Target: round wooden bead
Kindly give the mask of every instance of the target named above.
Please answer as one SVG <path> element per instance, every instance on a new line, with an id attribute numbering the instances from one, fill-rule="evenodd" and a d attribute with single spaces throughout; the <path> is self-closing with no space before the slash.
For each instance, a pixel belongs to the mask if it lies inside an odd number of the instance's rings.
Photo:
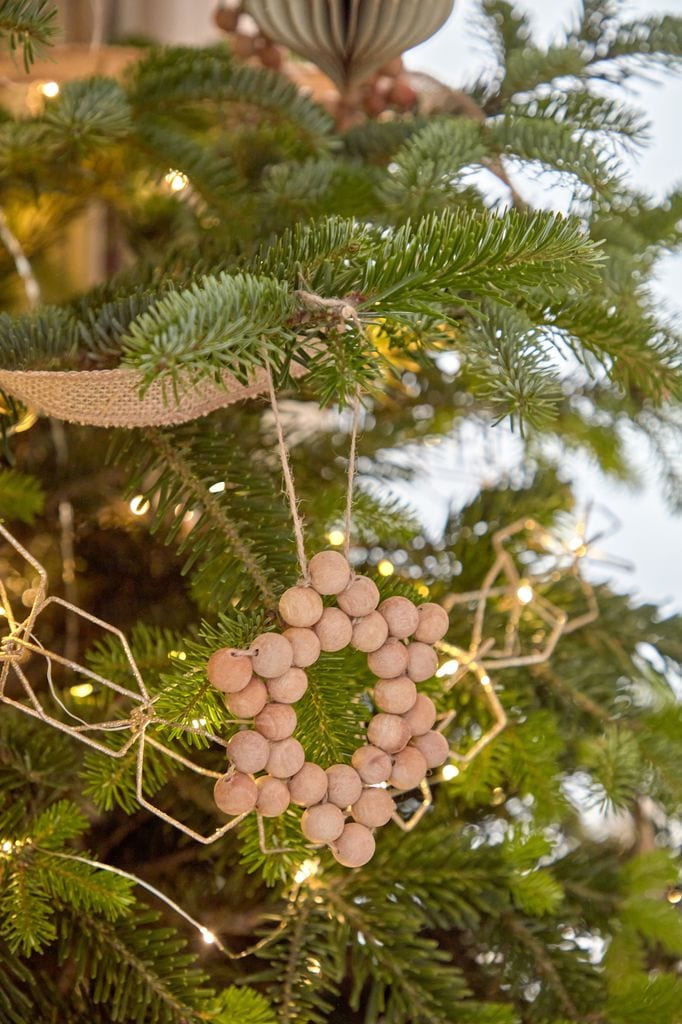
<path id="1" fill-rule="evenodd" d="M 313 630 L 308 628 L 290 627 L 284 631 L 283 635 L 291 644 L 293 651 L 293 666 L 300 668 L 307 668 L 318 660 L 321 651 L 319 639 Z"/>
<path id="2" fill-rule="evenodd" d="M 267 690 L 272 700 L 285 704 L 295 703 L 303 696 L 307 689 L 308 680 L 304 670 L 292 666 L 284 675 L 268 680 Z"/>
<path id="3" fill-rule="evenodd" d="M 231 648 L 222 648 L 212 654 L 207 664 L 207 675 L 210 682 L 215 688 L 223 692 L 230 693 L 238 692 L 247 686 L 253 674 L 252 659 Z"/>
<path id="4" fill-rule="evenodd" d="M 339 609 L 334 607 L 329 607 L 324 609 L 321 617 L 314 627 L 317 636 L 319 640 L 322 651 L 335 652 L 343 649 L 350 643 L 353 631 L 351 621 L 347 615 Z"/>
<path id="5" fill-rule="evenodd" d="M 391 759 L 387 753 L 375 746 L 366 745 L 355 750 L 351 758 L 353 766 L 356 770 L 364 783 L 371 785 L 387 781 L 390 775 L 392 767 Z"/>
<path id="6" fill-rule="evenodd" d="M 398 790 L 408 790 L 417 787 L 425 777 L 428 769 L 427 762 L 423 754 L 413 746 L 409 746 L 395 755 L 392 773 L 388 783 Z"/>
<path id="7" fill-rule="evenodd" d="M 254 725 L 257 731 L 267 739 L 273 741 L 279 741 L 291 736 L 296 727 L 297 721 L 296 711 L 288 704 L 270 703 L 257 715 Z"/>
<path id="8" fill-rule="evenodd" d="M 352 646 L 357 650 L 368 653 L 376 651 L 383 646 L 388 636 L 388 625 L 382 615 L 378 611 L 373 611 L 353 623 L 351 642 Z"/>
<path id="9" fill-rule="evenodd" d="M 309 571 L 312 585 L 319 595 L 333 595 L 338 594 L 346 588 L 350 580 L 350 566 L 345 557 L 339 551 L 327 550 L 314 554 L 309 563 Z"/>
<path id="10" fill-rule="evenodd" d="M 429 731 L 421 735 L 416 736 L 412 739 L 408 748 L 413 747 L 419 750 L 424 757 L 428 768 L 431 769 L 442 766 L 448 758 L 449 754 L 449 745 L 447 740 L 443 734 L 435 731 Z"/>
<path id="11" fill-rule="evenodd" d="M 438 656 L 433 647 L 421 642 L 414 642 L 407 645 L 407 673 L 414 682 L 422 682 L 434 676 L 438 666 Z"/>
<path id="12" fill-rule="evenodd" d="M 326 772 L 317 764 L 310 762 L 305 762 L 303 766 L 289 781 L 288 785 L 292 801 L 300 806 L 309 807 L 325 799 L 327 792 L 328 780 Z"/>
<path id="13" fill-rule="evenodd" d="M 269 776 L 262 776 L 256 782 L 258 793 L 256 808 L 264 817 L 275 817 L 281 815 L 288 808 L 290 801 L 289 790 L 286 783 L 280 779 Z"/>
<path id="14" fill-rule="evenodd" d="M 381 678 L 393 678 L 404 674 L 407 667 L 407 652 L 405 646 L 397 639 L 389 638 L 383 646 L 368 655 L 368 665 L 371 672 Z"/>
<path id="15" fill-rule="evenodd" d="M 238 718 L 245 719 L 254 717 L 264 708 L 268 698 L 268 691 L 263 681 L 254 676 L 245 688 L 235 693 L 225 695 L 225 703 L 231 714 Z"/>
<path id="16" fill-rule="evenodd" d="M 422 735 L 432 729 L 436 719 L 436 708 L 431 699 L 423 694 L 419 694 L 413 708 L 408 712 L 403 715 L 403 720 L 408 727 L 412 736 L 417 736 Z"/>
<path id="17" fill-rule="evenodd" d="M 283 620 L 290 626 L 306 628 L 314 625 L 319 619 L 322 614 L 323 606 L 320 595 L 312 587 L 296 586 L 285 591 L 279 601 L 279 612 Z"/>
<path id="18" fill-rule="evenodd" d="M 352 815 L 356 822 L 370 828 L 382 827 L 390 820 L 395 809 L 394 802 L 386 789 L 378 787 L 374 788 L 364 788 L 360 796 L 351 808 Z"/>
<path id="19" fill-rule="evenodd" d="M 399 596 L 394 596 L 381 603 L 378 609 L 387 622 L 391 636 L 401 639 L 408 637 L 416 630 L 418 623 L 418 615 L 416 607 L 409 599 Z"/>
<path id="20" fill-rule="evenodd" d="M 389 753 L 396 753 L 405 747 L 410 739 L 411 733 L 410 729 L 402 717 L 390 714 L 380 713 L 372 718 L 368 727 L 367 736 L 371 744 Z"/>
<path id="21" fill-rule="evenodd" d="M 374 689 L 374 702 L 381 710 L 393 714 L 402 714 L 408 711 L 414 706 L 417 696 L 417 690 L 414 682 L 406 676 L 400 676 L 394 679 L 383 679 L 378 681 Z"/>
<path id="22" fill-rule="evenodd" d="M 367 616 L 376 609 L 380 598 L 379 590 L 374 581 L 367 577 L 357 576 L 352 580 L 347 588 L 337 596 L 337 605 L 352 618 Z"/>
<path id="23" fill-rule="evenodd" d="M 270 753 L 270 744 L 260 733 L 250 730 L 245 730 L 237 733 L 228 741 L 227 749 L 229 758 L 239 772 L 252 773 L 260 771 L 266 766 Z"/>
<path id="24" fill-rule="evenodd" d="M 428 602 L 417 607 L 418 625 L 413 636 L 415 640 L 428 644 L 434 644 L 446 635 L 449 625 L 449 619 L 448 614 L 442 606 Z"/>
<path id="25" fill-rule="evenodd" d="M 329 767 L 326 771 L 328 782 L 328 801 L 341 808 L 346 808 L 355 802 L 361 794 L 363 786 L 361 778 L 357 771 L 349 765 L 336 764 Z"/>
<path id="26" fill-rule="evenodd" d="M 332 847 L 332 853 L 337 862 L 346 867 L 355 868 L 363 866 L 371 859 L 374 854 L 376 846 L 374 838 L 370 830 L 363 825 L 355 822 L 351 822 L 345 826 L 342 832 Z"/>
<path id="27" fill-rule="evenodd" d="M 290 778 L 300 770 L 305 760 L 305 753 L 300 743 L 292 737 L 274 742 L 270 745 L 270 752 L 265 767 L 270 774 L 278 778 Z"/>
<path id="28" fill-rule="evenodd" d="M 317 843 L 328 843 L 338 838 L 344 829 L 345 820 L 342 811 L 333 804 L 325 803 L 308 808 L 303 814 L 301 820 L 301 829 L 304 835 L 309 841 Z"/>
<path id="29" fill-rule="evenodd" d="M 253 669 L 257 674 L 266 678 L 271 678 L 281 676 L 291 667 L 293 658 L 293 648 L 285 637 L 277 633 L 264 633 L 257 637 L 251 646 L 255 652 L 252 656 Z"/>
<path id="30" fill-rule="evenodd" d="M 258 791 L 254 781 L 249 775 L 238 772 L 223 776 L 216 781 L 214 788 L 214 799 L 220 810 L 229 815 L 237 815 L 250 812 L 256 805 Z"/>

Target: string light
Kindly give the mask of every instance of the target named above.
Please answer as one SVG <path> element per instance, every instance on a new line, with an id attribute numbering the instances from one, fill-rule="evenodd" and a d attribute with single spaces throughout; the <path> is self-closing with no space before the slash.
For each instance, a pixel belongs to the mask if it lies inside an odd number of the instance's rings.
<path id="1" fill-rule="evenodd" d="M 80 699 L 86 698 L 94 692 L 94 688 L 92 684 L 88 682 L 85 683 L 77 684 L 70 687 L 69 692 L 73 697 Z"/>
<path id="2" fill-rule="evenodd" d="M 669 889 L 666 895 L 666 899 L 670 904 L 675 905 L 682 903 L 682 889 L 675 887 Z"/>
<path id="3" fill-rule="evenodd" d="M 460 774 L 460 769 L 456 765 L 450 764 L 446 764 L 442 770 L 442 777 L 444 781 L 450 781 L 455 778 Z"/>
<path id="4" fill-rule="evenodd" d="M 437 678 L 442 678 L 452 674 L 461 666 L 457 659 L 450 659 L 443 663 L 438 669 L 435 674 Z"/>
<path id="5" fill-rule="evenodd" d="M 176 169 L 171 169 L 164 175 L 164 180 L 173 192 L 177 192 L 181 191 L 187 187 L 189 179 L 184 173 Z"/>
<path id="6" fill-rule="evenodd" d="M 327 534 L 327 538 L 330 544 L 334 546 L 341 546 L 344 542 L 345 538 L 345 534 L 342 530 L 338 529 L 333 529 Z"/>
<path id="7" fill-rule="evenodd" d="M 208 488 L 209 492 L 215 494 L 224 492 L 226 488 L 226 481 L 217 481 Z"/>
<path id="8" fill-rule="evenodd" d="M 40 85 L 40 91 L 45 98 L 54 98 L 60 93 L 60 85 L 55 81 L 46 81 Z"/>
<path id="9" fill-rule="evenodd" d="M 517 587 L 516 595 L 521 604 L 525 605 L 533 601 L 534 593 L 533 589 L 527 581 L 522 581 L 518 588 Z"/>
<path id="10" fill-rule="evenodd" d="M 388 577 L 394 574 L 395 568 L 392 562 L 388 559 L 384 559 L 379 562 L 377 567 L 378 571 L 381 576 Z"/>
<path id="11" fill-rule="evenodd" d="M 209 945 L 215 944 L 217 940 L 215 934 L 205 927 L 201 926 L 199 930 L 202 938 L 204 942 Z"/>
<path id="12" fill-rule="evenodd" d="M 304 860 L 294 875 L 294 881 L 297 885 L 301 885 L 309 878 L 317 874 L 320 867 L 320 862 L 318 858 Z"/>
<path id="13" fill-rule="evenodd" d="M 129 502 L 129 508 L 133 515 L 138 516 L 143 516 L 149 511 L 150 505 L 149 501 L 141 494 L 136 496 Z"/>

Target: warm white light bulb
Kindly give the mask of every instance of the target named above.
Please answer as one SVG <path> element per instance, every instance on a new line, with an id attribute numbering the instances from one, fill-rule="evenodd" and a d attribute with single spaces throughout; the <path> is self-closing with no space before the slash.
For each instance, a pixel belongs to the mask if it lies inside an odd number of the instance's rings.
<path id="1" fill-rule="evenodd" d="M 71 686 L 69 690 L 70 695 L 76 698 L 81 699 L 87 698 L 89 696 L 94 692 L 94 688 L 91 682 L 86 682 Z"/>
<path id="2" fill-rule="evenodd" d="M 210 493 L 221 493 L 225 491 L 226 485 L 225 481 L 218 481 L 210 486 L 208 489 Z"/>
<path id="3" fill-rule="evenodd" d="M 452 764 L 446 764 L 442 770 L 442 776 L 445 781 L 450 781 L 455 778 L 460 774 L 460 769 L 456 765 Z"/>
<path id="4" fill-rule="evenodd" d="M 379 574 L 385 577 L 391 576 L 394 572 L 395 568 L 392 562 L 387 559 L 382 559 L 377 566 Z"/>
<path id="5" fill-rule="evenodd" d="M 534 594 L 533 588 L 526 582 L 522 582 L 517 589 L 516 593 L 517 597 L 521 604 L 528 604 L 533 600 Z"/>
<path id="6" fill-rule="evenodd" d="M 441 678 L 453 674 L 460 667 L 458 659 L 450 659 L 445 662 L 439 667 L 435 673 L 436 677 Z"/>
<path id="7" fill-rule="evenodd" d="M 306 859 L 299 867 L 294 876 L 294 882 L 299 885 L 318 872 L 320 864 L 319 859 Z"/>
<path id="8" fill-rule="evenodd" d="M 345 539 L 345 535 L 343 531 L 339 529 L 333 529 L 327 534 L 327 538 L 330 544 L 334 546 L 341 546 Z"/>
<path id="9" fill-rule="evenodd" d="M 200 931 L 203 941 L 207 944 L 212 944 L 216 942 L 216 937 L 211 931 L 204 927 L 200 927 Z"/>
<path id="10" fill-rule="evenodd" d="M 143 516 L 149 511 L 150 505 L 149 501 L 142 495 L 136 495 L 129 503 L 130 510 L 134 516 Z"/>
<path id="11" fill-rule="evenodd" d="M 175 169 L 170 169 L 164 176 L 165 181 L 173 192 L 178 192 L 184 189 L 188 184 L 188 179 L 186 175 L 180 171 Z"/>
<path id="12" fill-rule="evenodd" d="M 46 81 L 40 86 L 40 90 L 43 96 L 47 98 L 54 98 L 60 93 L 60 85 L 55 81 Z"/>

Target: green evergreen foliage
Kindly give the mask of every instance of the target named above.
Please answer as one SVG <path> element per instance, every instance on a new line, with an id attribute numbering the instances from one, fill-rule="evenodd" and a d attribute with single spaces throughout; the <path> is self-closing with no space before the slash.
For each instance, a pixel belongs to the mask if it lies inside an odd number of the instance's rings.
<path id="1" fill-rule="evenodd" d="M 0 120 L 0 203 L 50 301 L 30 311 L 8 253 L 0 250 L 0 363 L 3 369 L 138 368 L 143 389 L 160 380 L 172 405 L 189 386 L 229 371 L 244 383 L 268 364 L 278 391 L 310 554 L 343 524 L 351 400 L 363 390 L 353 537 L 353 562 L 370 576 L 384 557 L 396 568 L 380 592 L 436 601 L 477 588 L 493 559 L 492 533 L 520 517 L 558 528 L 575 512 L 570 487 L 559 478 L 562 453 L 583 449 L 612 474 L 629 478 L 625 430 L 647 443 L 670 503 L 680 505 L 680 326 L 657 308 L 650 285 L 659 259 L 680 248 L 681 192 L 657 201 L 631 188 L 620 159 L 648 142 L 648 120 L 623 86 L 681 66 L 682 19 L 667 15 L 628 23 L 613 0 L 586 0 L 568 31 L 541 47 L 527 20 L 502 0 L 482 0 L 479 19 L 490 71 L 465 91 L 452 90 L 436 110 L 338 128 L 329 114 L 280 75 L 240 64 L 223 44 L 204 49 L 148 47 L 125 77 L 70 81 L 37 113 Z M 377 833 L 377 856 L 362 870 L 350 871 L 302 841 L 299 807 L 265 824 L 266 854 L 253 815 L 214 845 L 199 845 L 137 807 L 136 750 L 112 760 L 0 704 L 0 1024 L 134 1022 L 156 1024 L 682 1024 L 679 826 L 682 803 L 681 620 L 601 585 L 597 588 L 599 619 L 563 637 L 550 662 L 494 673 L 509 725 L 473 762 L 434 789 L 433 803 L 411 833 L 391 825 Z M 125 630 L 159 717 L 147 734 L 218 772 L 225 769 L 225 747 L 198 734 L 196 725 L 225 742 L 239 726 L 206 678 L 205 662 L 218 647 L 247 647 L 260 632 L 278 628 L 277 598 L 299 573 L 268 401 L 252 399 L 180 427 L 116 432 L 67 426 L 59 460 L 47 421 L 14 433 L 23 410 L 8 397 L 0 405 L 8 468 L 0 468 L 0 516 L 49 569 L 52 589 Z M 424 487 L 423 463 L 444 439 L 466 444 L 471 430 L 491 431 L 510 420 L 523 445 L 523 466 L 513 478 L 484 486 L 466 507 L 452 510 L 439 537 L 425 534 L 418 510 L 393 495 Z M 305 755 L 325 766 L 351 758 L 371 712 L 367 659 L 349 650 L 320 658 L 297 710 Z M 206 780 L 148 744 L 143 784 L 145 797 L 206 836 L 225 822 Z M 85 292 L 62 272 L 64 234 L 93 202 L 106 210 L 111 277 Z M 53 34 L 53 11 L 43 0 L 0 0 L 0 35 L 29 62 Z M 25 667 L 51 714 L 119 719 L 127 713 L 117 696 L 73 694 L 69 671 L 55 670 L 53 701 L 35 657 Z M 451 740 L 466 751 L 492 721 L 479 689 L 468 679 L 446 695 L 436 678 L 424 684 L 442 713 L 455 711 Z M 130 684 L 123 646 L 82 621 L 78 653 L 97 674 Z M 566 216 L 529 207 L 515 173 L 541 171 L 570 191 Z M 567 575 L 541 588 L 571 618 L 585 611 L 581 589 Z M 34 581 L 3 544 L 0 571 L 18 602 Z M 467 648 L 474 606 L 457 604 L 450 617 L 449 643 Z M 64 559 L 63 502 L 75 509 L 75 594 Z M 221 940 L 220 948 L 131 879 L 159 889 Z M 531 647 L 545 627 L 531 604 L 522 615 L 521 636 Z M 62 650 L 61 625 L 46 609 L 34 630 Z M 488 627 L 501 636 L 507 609 L 491 600 Z M 419 809 L 419 792 L 396 801 L 405 822 Z M 508 202 L 490 202 L 485 177 L 496 176 Z M 128 503 L 138 495 L 150 510 L 134 517 Z M 14 700 L 21 696 L 12 674 L 3 683 Z"/>

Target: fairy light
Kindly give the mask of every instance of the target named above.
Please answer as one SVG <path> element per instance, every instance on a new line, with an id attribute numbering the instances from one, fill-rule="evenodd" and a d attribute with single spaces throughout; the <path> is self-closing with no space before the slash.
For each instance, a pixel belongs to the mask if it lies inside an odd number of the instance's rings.
<path id="1" fill-rule="evenodd" d="M 179 192 L 187 187 L 189 179 L 184 173 L 176 169 L 171 169 L 164 175 L 164 180 L 169 187 L 174 192 Z"/>
<path id="2" fill-rule="evenodd" d="M 226 487 L 226 481 L 217 481 L 208 488 L 209 492 L 215 494 L 221 493 L 225 491 Z"/>
<path id="3" fill-rule="evenodd" d="M 452 764 L 445 764 L 442 770 L 442 777 L 444 781 L 450 781 L 457 777 L 460 773 L 460 769 L 456 765 Z"/>
<path id="4" fill-rule="evenodd" d="M 54 98 L 60 93 L 60 85 L 55 81 L 46 81 L 40 85 L 40 91 L 45 98 Z"/>
<path id="5" fill-rule="evenodd" d="M 70 695 L 78 699 L 83 699 L 89 697 L 94 691 L 93 685 L 89 682 L 85 682 L 83 683 L 74 685 L 70 687 L 69 691 Z"/>
<path id="6" fill-rule="evenodd" d="M 491 678 L 486 674 L 480 675 L 480 681 L 481 685 L 485 688 L 489 688 L 491 685 Z"/>
<path id="7" fill-rule="evenodd" d="M 378 571 L 381 576 L 388 577 L 394 574 L 395 568 L 392 562 L 388 559 L 384 559 L 379 562 L 377 567 Z"/>
<path id="8" fill-rule="evenodd" d="M 301 885 L 309 878 L 317 874 L 320 867 L 320 862 L 318 858 L 304 860 L 294 875 L 294 881 L 297 885 Z"/>
<path id="9" fill-rule="evenodd" d="M 442 678 L 452 674 L 461 666 L 457 659 L 451 659 L 444 662 L 437 670 L 435 674 L 437 678 Z"/>
<path id="10" fill-rule="evenodd" d="M 206 726 L 207 722 L 206 718 L 202 717 L 201 718 L 192 720 L 192 727 L 197 730 Z"/>
<path id="11" fill-rule="evenodd" d="M 130 511 L 136 516 L 143 516 L 149 511 L 150 505 L 149 501 L 143 495 L 139 494 L 132 499 L 129 504 Z"/>
<path id="12" fill-rule="evenodd" d="M 675 905 L 682 903 L 682 889 L 675 887 L 669 889 L 666 895 L 666 899 L 670 904 Z"/>
<path id="13" fill-rule="evenodd" d="M 517 598 L 521 604 L 525 605 L 533 601 L 534 593 L 532 586 L 526 581 L 522 581 L 518 587 L 516 593 Z"/>
<path id="14" fill-rule="evenodd" d="M 345 538 L 345 534 L 342 530 L 338 529 L 333 529 L 327 534 L 327 538 L 330 544 L 334 546 L 341 546 L 344 542 Z"/>
<path id="15" fill-rule="evenodd" d="M 214 933 L 202 925 L 199 929 L 201 937 L 206 944 L 210 945 L 216 943 L 217 939 Z"/>
<path id="16" fill-rule="evenodd" d="M 416 588 L 417 592 L 420 596 L 425 597 L 429 596 L 429 587 L 424 584 L 419 584 Z"/>

